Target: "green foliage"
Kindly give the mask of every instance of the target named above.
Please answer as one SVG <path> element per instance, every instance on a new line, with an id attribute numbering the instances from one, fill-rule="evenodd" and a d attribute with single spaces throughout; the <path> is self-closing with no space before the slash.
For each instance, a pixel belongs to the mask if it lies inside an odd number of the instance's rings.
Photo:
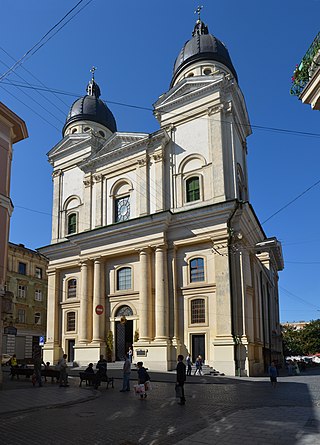
<path id="1" fill-rule="evenodd" d="M 109 331 L 107 335 L 106 342 L 107 357 L 107 361 L 111 362 L 112 361 L 113 343 L 113 335 L 112 331 Z"/>
<path id="2" fill-rule="evenodd" d="M 309 322 L 303 329 L 299 330 L 295 330 L 291 327 L 285 327 L 282 332 L 284 352 L 284 356 L 295 355 L 308 355 L 318 353 L 320 352 L 320 319 Z"/>

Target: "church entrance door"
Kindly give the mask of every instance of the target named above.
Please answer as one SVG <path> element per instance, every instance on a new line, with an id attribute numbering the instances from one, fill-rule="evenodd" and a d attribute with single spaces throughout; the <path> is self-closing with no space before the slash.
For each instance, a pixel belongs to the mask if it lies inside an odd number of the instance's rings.
<path id="1" fill-rule="evenodd" d="M 116 321 L 116 339 L 115 344 L 116 348 L 115 351 L 116 361 L 124 360 L 125 356 L 127 353 L 130 347 L 132 347 L 133 341 L 133 320 L 128 320 L 124 323 L 119 322 L 121 321 Z"/>
<path id="2" fill-rule="evenodd" d="M 199 335 L 192 335 L 192 359 L 193 363 L 195 362 L 197 357 L 200 355 L 202 356 L 203 363 L 205 359 L 205 337 L 204 333 Z"/>

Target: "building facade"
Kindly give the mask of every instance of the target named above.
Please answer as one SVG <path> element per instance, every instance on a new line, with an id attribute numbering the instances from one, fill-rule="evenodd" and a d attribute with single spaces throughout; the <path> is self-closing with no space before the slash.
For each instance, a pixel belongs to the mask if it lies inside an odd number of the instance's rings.
<path id="1" fill-rule="evenodd" d="M 47 259 L 42 255 L 35 251 L 27 248 L 22 244 L 9 243 L 8 248 L 8 264 L 6 282 L 5 284 L 6 294 L 10 299 L 12 303 L 11 313 L 7 313 L 3 319 L 4 331 L 2 342 L 3 353 L 16 354 L 18 359 L 23 360 L 32 358 L 33 345 L 39 345 L 40 337 L 45 337 L 47 320 L 46 318 L 47 296 L 47 278 L 46 271 L 48 263 Z"/>
<path id="2" fill-rule="evenodd" d="M 12 145 L 28 137 L 27 129 L 24 121 L 3 104 L 0 101 L 0 356 L 2 353 L 1 346 L 2 348 L 3 319 L 11 310 L 11 300 L 6 296 L 5 287 L 7 267 L 8 243 L 9 235 L 10 219 L 13 209 L 13 205 L 10 196 L 11 165 L 13 152 Z M 2 385 L 2 373 L 0 368 L 0 388 Z"/>
<path id="3" fill-rule="evenodd" d="M 252 133 L 244 99 L 238 84 L 237 75 L 226 47 L 208 31 L 207 26 L 198 18 L 191 37 L 177 57 L 169 90 L 154 103 L 154 113 L 161 127 L 153 134 L 117 132 L 116 122 L 111 112 L 99 98 L 100 90 L 93 76 L 87 88 L 87 95 L 76 100 L 72 106 L 63 129 L 63 139 L 47 154 L 53 169 L 53 213 L 51 245 L 39 249 L 49 258 L 48 279 L 48 312 L 47 339 L 44 349 L 45 360 L 55 362 L 63 352 L 79 364 L 97 361 L 99 355 L 110 351 L 113 360 L 122 360 L 129 346 L 133 346 L 135 360 L 141 359 L 150 369 L 170 370 L 175 368 L 177 354 L 190 351 L 194 359 L 199 353 L 208 364 L 229 375 L 252 375 L 262 373 L 269 358 L 281 355 L 278 296 L 278 271 L 283 268 L 281 245 L 276 238 L 267 238 L 249 202 L 246 138 Z"/>
<path id="4" fill-rule="evenodd" d="M 291 94 L 298 96 L 302 102 L 311 106 L 315 110 L 320 110 L 320 31 L 313 41 L 311 45 L 302 59 L 299 65 L 297 65 L 292 78 Z"/>

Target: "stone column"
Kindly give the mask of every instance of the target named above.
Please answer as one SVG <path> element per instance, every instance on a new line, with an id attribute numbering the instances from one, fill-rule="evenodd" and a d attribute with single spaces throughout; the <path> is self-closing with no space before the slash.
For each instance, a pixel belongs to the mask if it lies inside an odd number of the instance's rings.
<path id="1" fill-rule="evenodd" d="M 159 151 L 153 155 L 153 159 L 155 166 L 155 190 L 156 194 L 155 198 L 156 202 L 156 212 L 159 212 L 164 210 L 164 193 L 165 189 L 163 161 L 163 155 L 161 151 Z M 168 194 L 168 189 L 167 192 Z"/>
<path id="2" fill-rule="evenodd" d="M 179 305 L 177 287 L 177 256 L 176 247 L 174 247 L 173 252 L 172 265 L 172 269 L 173 291 L 174 313 L 174 320 L 173 344 L 176 345 L 180 344 L 179 335 L 180 335 L 179 330 Z"/>
<path id="3" fill-rule="evenodd" d="M 84 198 L 83 202 L 84 206 L 84 210 L 81 214 L 81 217 L 82 221 L 79 221 L 79 226 L 81 231 L 84 230 L 82 231 L 90 230 L 91 226 L 92 204 L 92 182 L 91 173 L 90 175 L 86 175 L 84 181 L 83 179 L 84 187 Z"/>
<path id="4" fill-rule="evenodd" d="M 47 321 L 46 338 L 46 342 L 43 349 L 44 351 L 44 359 L 49 362 L 54 363 L 59 359 L 60 350 L 59 339 L 60 341 L 59 326 L 60 311 L 59 304 L 59 273 L 55 270 L 50 270 L 47 272 L 48 280 L 47 309 Z"/>
<path id="5" fill-rule="evenodd" d="M 155 340 L 166 340 L 168 337 L 168 286 L 167 271 L 166 250 L 166 246 L 157 246 L 155 250 L 155 312 L 156 316 L 155 325 Z"/>
<path id="6" fill-rule="evenodd" d="M 104 317 L 104 313 L 99 315 L 96 313 L 96 309 L 97 305 L 102 305 L 102 299 L 101 292 L 102 288 L 101 284 L 101 260 L 102 259 L 98 258 L 94 260 L 94 272 L 93 295 L 93 309 L 92 313 L 93 323 L 93 331 L 92 342 L 96 342 L 96 343 L 101 341 L 100 322 L 101 317 Z"/>
<path id="7" fill-rule="evenodd" d="M 95 188 L 95 227 L 101 227 L 102 225 L 102 203 L 103 195 L 102 186 L 103 184 L 102 179 L 102 175 L 100 174 L 94 174 Z"/>
<path id="8" fill-rule="evenodd" d="M 147 157 L 144 157 L 138 160 L 137 173 L 138 183 L 137 181 L 138 194 L 137 192 L 138 208 L 139 216 L 147 215 L 149 211 L 149 201 L 150 201 L 148 185 L 148 176 L 147 161 Z"/>
<path id="9" fill-rule="evenodd" d="M 56 170 L 52 173 L 53 189 L 53 207 L 52 230 L 52 241 L 55 242 L 64 235 L 62 232 L 62 221 L 61 217 L 62 213 L 61 202 L 61 196 L 62 170 L 58 169 L 60 170 Z"/>
<path id="10" fill-rule="evenodd" d="M 139 251 L 140 269 L 140 311 L 139 318 L 140 324 L 139 341 L 150 341 L 150 324 L 151 320 L 149 318 L 149 297 L 148 292 L 149 288 L 148 284 L 149 276 L 149 254 L 148 249 L 143 249 Z"/>
<path id="11" fill-rule="evenodd" d="M 81 275 L 80 298 L 80 304 L 79 337 L 79 342 L 84 343 L 88 342 L 87 322 L 88 312 L 88 261 L 82 261 L 81 264 Z"/>

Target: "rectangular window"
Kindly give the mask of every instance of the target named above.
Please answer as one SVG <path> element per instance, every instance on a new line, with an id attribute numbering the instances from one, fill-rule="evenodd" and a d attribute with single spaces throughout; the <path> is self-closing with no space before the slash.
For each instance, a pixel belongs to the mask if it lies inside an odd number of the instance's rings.
<path id="1" fill-rule="evenodd" d="M 18 323 L 24 323 L 26 322 L 25 311 L 24 309 L 18 309 Z"/>
<path id="2" fill-rule="evenodd" d="M 68 312 L 67 315 L 67 331 L 75 331 L 75 312 Z"/>
<path id="3" fill-rule="evenodd" d="M 203 299 L 196 299 L 191 301 L 191 322 L 192 324 L 201 323 L 205 323 L 205 300 Z"/>
<path id="4" fill-rule="evenodd" d="M 122 269 L 118 270 L 117 277 L 117 290 L 127 290 L 132 288 L 131 281 L 131 268 L 120 268 Z"/>
<path id="5" fill-rule="evenodd" d="M 26 298 L 26 286 L 22 285 L 18 285 L 18 298 Z"/>
<path id="6" fill-rule="evenodd" d="M 130 196 L 125 196 L 115 200 L 115 222 L 120 222 L 128 220 L 130 217 Z"/>
<path id="7" fill-rule="evenodd" d="M 35 277 L 41 279 L 42 279 L 42 268 L 38 267 L 36 267 L 35 270 Z"/>
<path id="8" fill-rule="evenodd" d="M 26 275 L 26 264 L 22 262 L 19 262 L 18 267 L 18 273 L 21 274 Z"/>
<path id="9" fill-rule="evenodd" d="M 35 292 L 35 300 L 38 301 L 42 301 L 42 291 L 38 289 L 36 289 Z"/>
<path id="10" fill-rule="evenodd" d="M 186 186 L 187 202 L 191 202 L 196 201 L 200 199 L 200 186 L 199 179 L 198 177 L 194 177 L 189 179 L 186 181 Z"/>

